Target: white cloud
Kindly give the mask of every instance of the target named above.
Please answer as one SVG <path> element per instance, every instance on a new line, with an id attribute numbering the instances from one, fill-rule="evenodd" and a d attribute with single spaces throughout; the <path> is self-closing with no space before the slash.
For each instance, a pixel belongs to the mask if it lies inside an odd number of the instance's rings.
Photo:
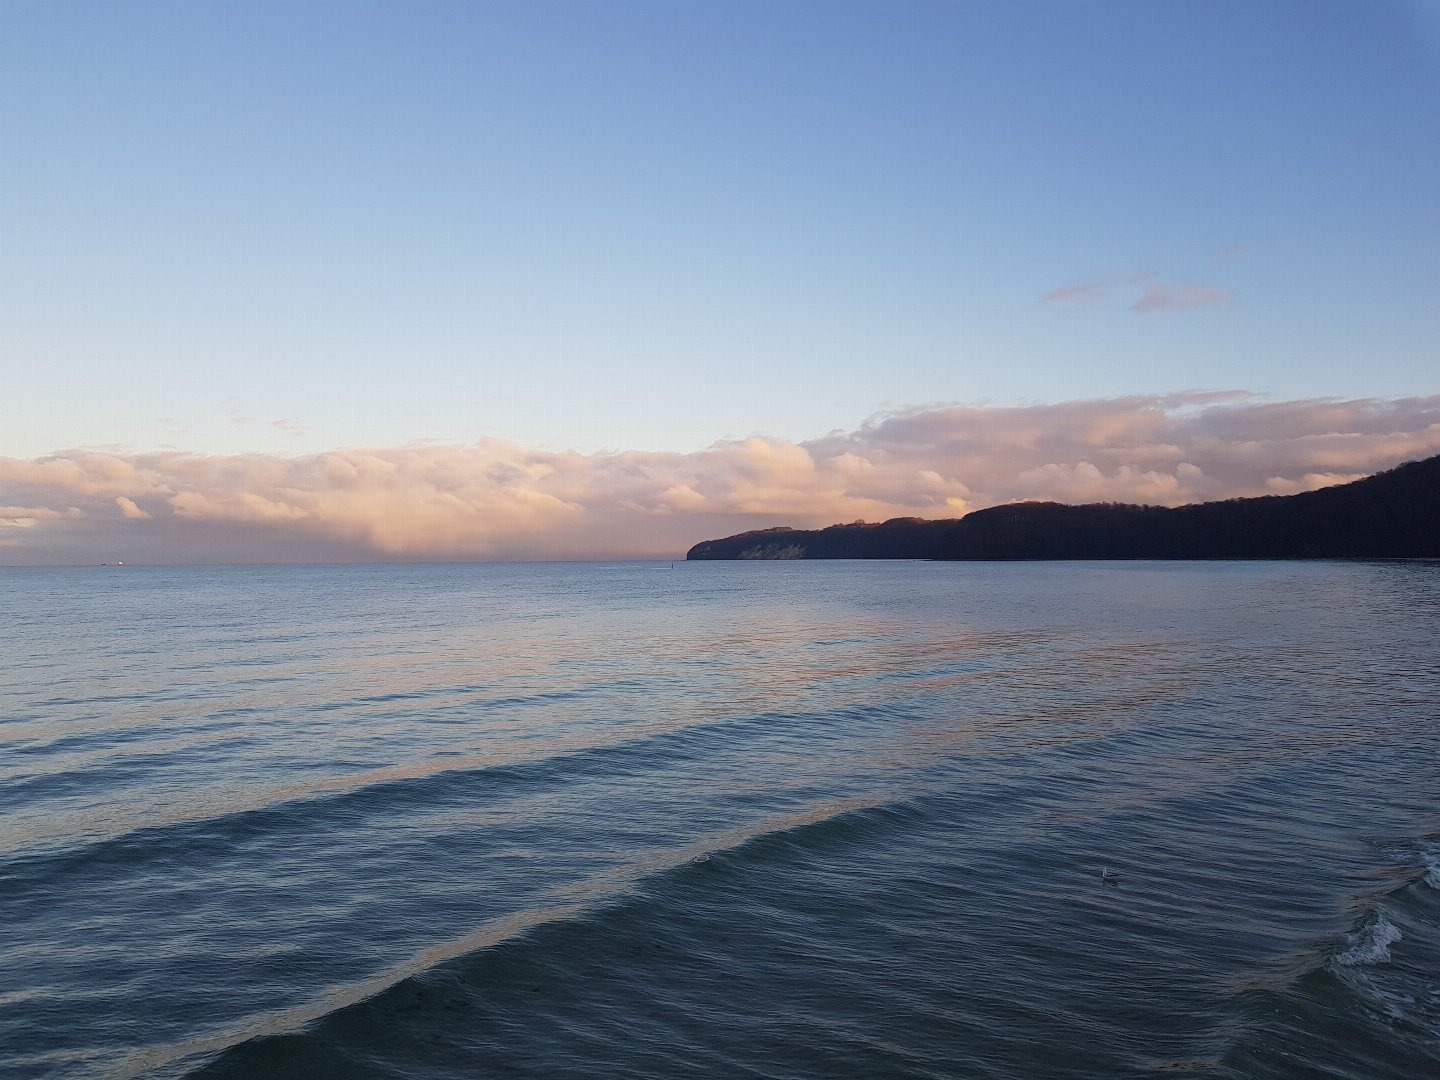
<path id="1" fill-rule="evenodd" d="M 948 517 L 1012 500 L 1184 502 L 1309 490 L 1440 452 L 1440 397 L 1266 402 L 1229 392 L 1161 395 L 1006 408 L 961 406 L 915 408 L 878 416 L 858 429 L 799 443 L 759 437 L 717 444 L 696 453 L 542 451 L 495 439 L 472 445 L 339 450 L 304 456 L 65 452 L 34 460 L 0 459 L 0 533 L 7 562 L 284 561 L 386 559 L 508 559 L 675 556 L 702 539 L 783 523 L 800 527 L 901 516 Z"/>

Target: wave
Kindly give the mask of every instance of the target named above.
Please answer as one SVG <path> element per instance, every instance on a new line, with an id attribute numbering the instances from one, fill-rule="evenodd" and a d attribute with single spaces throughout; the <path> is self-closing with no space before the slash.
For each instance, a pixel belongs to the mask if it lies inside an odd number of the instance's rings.
<path id="1" fill-rule="evenodd" d="M 504 753 L 435 758 L 307 781 L 261 791 L 219 806 L 208 792 L 172 801 L 158 822 L 76 842 L 95 827 L 94 811 L 86 811 L 88 831 L 68 819 L 12 832 L 11 872 L 44 873 L 119 857 L 128 863 L 178 852 L 206 851 L 274 829 L 297 827 L 314 830 L 335 819 L 350 823 L 375 812 L 396 813 L 417 807 L 438 808 L 462 799 L 472 807 L 476 798 L 503 799 L 522 791 L 608 777 L 704 757 L 717 737 L 793 735 L 797 726 L 838 724 L 858 716 L 874 720 L 874 715 L 857 711 L 853 713 L 755 714 L 694 722 L 635 725 L 549 738 L 541 747 L 519 743 Z M 42 848 L 47 840 L 65 840 L 57 851 Z"/>
<path id="2" fill-rule="evenodd" d="M 1335 955 L 1336 963 L 1348 967 L 1354 967 L 1388 963 L 1391 959 L 1391 946 L 1400 941 L 1404 936 L 1401 930 L 1388 921 L 1382 913 L 1376 913 L 1356 930 L 1346 936 L 1347 948 Z"/>
<path id="3" fill-rule="evenodd" d="M 1434 889 L 1440 889 L 1440 841 L 1427 840 L 1418 845 L 1418 855 L 1424 870 L 1423 880 L 1430 887 Z"/>
<path id="4" fill-rule="evenodd" d="M 319 1043 L 328 1055 L 343 1055 L 358 1033 L 392 1031 L 396 1025 L 453 1021 L 464 987 L 494 987 L 497 976 L 510 993 L 530 994 L 571 957 L 588 951 L 597 940 L 613 955 L 655 946 L 664 938 L 663 915 L 683 908 L 686 894 L 723 891 L 728 903 L 737 900 L 732 874 L 792 858 L 797 847 L 811 851 L 864 838 L 876 831 L 900 826 L 918 810 L 905 800 L 851 799 L 798 813 L 772 817 L 756 824 L 636 859 L 623 870 L 604 873 L 551 892 L 549 901 L 492 921 L 474 931 L 429 948 L 361 983 L 339 988 L 308 1004 L 250 1020 L 244 1027 L 135 1054 L 114 1073 L 115 1078 L 172 1075 L 176 1069 L 193 1070 L 196 1077 L 239 1073 L 267 1075 L 280 1060 L 305 1060 Z"/>
<path id="5" fill-rule="evenodd" d="M 1237 1039 L 1225 1059 L 1228 1069 L 1246 1078 L 1292 1077 L 1297 1063 L 1326 1063 L 1315 1074 L 1401 1080 L 1433 1073 L 1440 1060 L 1440 994 L 1434 990 L 1435 965 L 1440 959 L 1440 906 L 1433 897 L 1435 841 L 1429 838 L 1385 846 L 1398 863 L 1393 872 L 1399 882 L 1364 900 L 1361 914 L 1337 940 L 1316 950 L 1288 981 L 1253 995 L 1245 1034 Z"/>

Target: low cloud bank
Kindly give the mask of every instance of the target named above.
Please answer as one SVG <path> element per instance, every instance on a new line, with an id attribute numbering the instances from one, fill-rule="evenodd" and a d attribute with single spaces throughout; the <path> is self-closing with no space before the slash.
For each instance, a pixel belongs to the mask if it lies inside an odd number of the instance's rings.
<path id="1" fill-rule="evenodd" d="M 1240 496 L 1290 493 L 1340 483 L 1440 451 L 1440 397 L 1269 402 L 1233 392 L 1145 396 L 1020 407 L 939 407 L 910 409 L 876 417 L 857 430 L 797 443 L 755 436 L 690 453 L 611 452 L 586 455 L 536 450 L 496 439 L 473 445 L 340 450 L 305 456 L 66 451 L 31 461 L 0 457 L 0 564 L 519 559 L 677 557 L 698 540 L 780 523 L 800 527 L 905 516 L 943 518 L 1014 500 L 1121 501 L 1170 505 Z"/>

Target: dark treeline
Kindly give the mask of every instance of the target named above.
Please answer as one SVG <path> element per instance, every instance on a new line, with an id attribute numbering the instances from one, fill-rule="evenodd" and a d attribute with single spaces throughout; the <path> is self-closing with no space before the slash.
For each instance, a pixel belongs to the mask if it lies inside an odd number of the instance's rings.
<path id="1" fill-rule="evenodd" d="M 1048 502 L 1010 504 L 977 511 L 957 520 L 894 519 L 880 524 L 835 525 L 820 530 L 769 529 L 703 542 L 690 549 L 688 559 L 1193 559 L 1216 558 L 1440 558 L 1440 459 L 1439 455 L 1345 485 L 1295 495 L 1237 499 L 1171 508 L 1122 504 L 1067 505 Z"/>

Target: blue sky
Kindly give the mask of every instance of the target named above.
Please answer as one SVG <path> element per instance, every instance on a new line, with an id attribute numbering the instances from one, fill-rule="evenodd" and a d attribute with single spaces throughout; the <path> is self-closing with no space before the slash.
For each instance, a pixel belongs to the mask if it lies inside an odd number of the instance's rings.
<path id="1" fill-rule="evenodd" d="M 1232 388 L 1279 399 L 1433 394 L 1440 365 L 1440 16 L 1434 3 L 1280 2 L 827 3 L 2 2 L 0 16 L 0 350 L 5 408 L 0 454 L 26 459 L 70 447 L 295 454 L 495 437 L 546 450 L 690 450 L 759 433 L 791 441 L 854 428 L 879 411 L 954 402 L 1008 405 Z"/>

